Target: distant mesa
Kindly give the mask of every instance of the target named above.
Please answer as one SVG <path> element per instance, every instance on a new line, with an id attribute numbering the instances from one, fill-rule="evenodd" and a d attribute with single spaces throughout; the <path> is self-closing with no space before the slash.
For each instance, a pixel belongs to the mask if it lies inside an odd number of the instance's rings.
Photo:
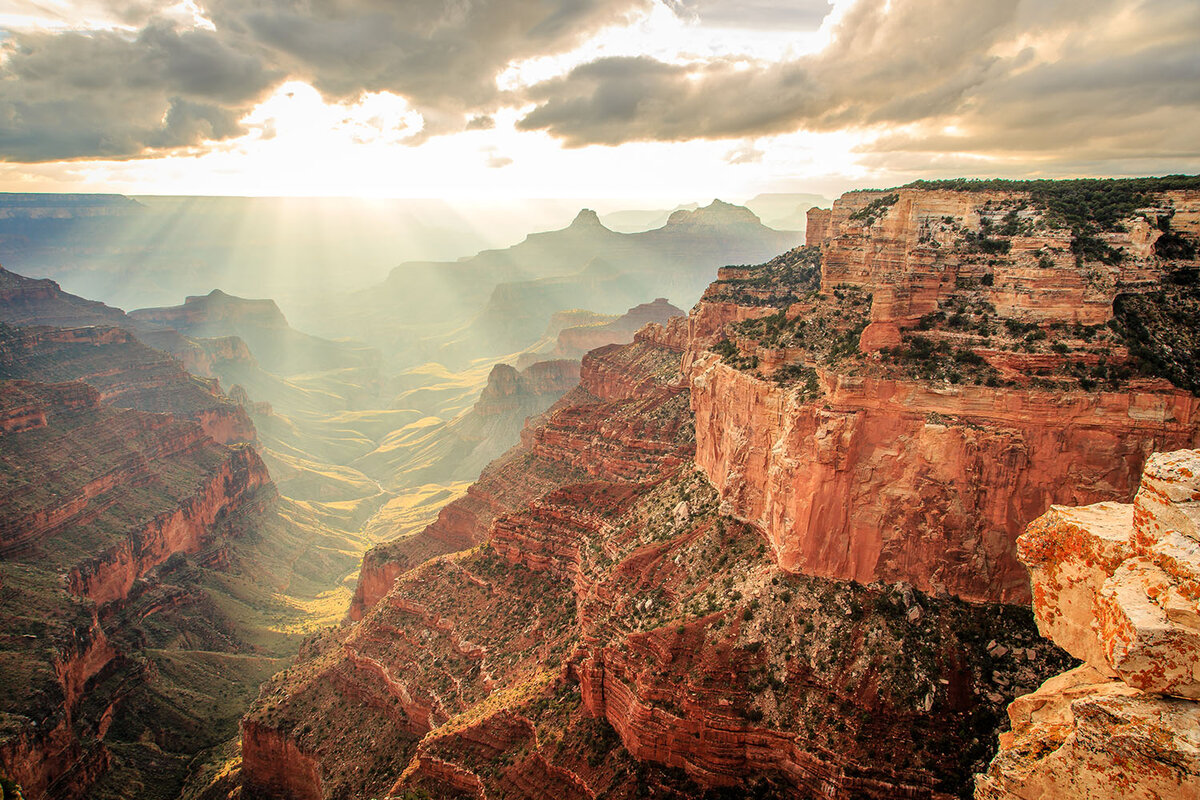
<path id="1" fill-rule="evenodd" d="M 231 295 L 219 289 L 214 289 L 207 295 L 187 296 L 182 306 L 151 308 L 141 309 L 130 312 L 130 317 L 139 321 L 152 322 L 178 328 L 181 323 L 186 327 L 211 324 L 227 320 L 247 321 L 260 326 L 280 328 L 287 327 L 287 320 L 272 299 L 248 299 Z"/>
<path id="2" fill-rule="evenodd" d="M 371 350 L 355 343 L 337 342 L 303 333 L 292 328 L 274 300 L 240 298 L 215 288 L 207 295 L 186 297 L 183 305 L 141 309 L 130 312 L 129 317 L 137 323 L 171 328 L 191 337 L 212 338 L 235 336 L 245 341 L 251 352 L 264 369 L 282 375 L 328 370 L 351 366 L 359 367 L 372 365 L 377 358 Z"/>

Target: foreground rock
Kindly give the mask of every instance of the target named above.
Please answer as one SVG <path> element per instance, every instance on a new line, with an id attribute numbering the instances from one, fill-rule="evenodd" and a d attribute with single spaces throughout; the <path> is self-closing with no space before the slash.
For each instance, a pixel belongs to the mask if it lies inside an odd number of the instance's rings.
<path id="1" fill-rule="evenodd" d="M 1188 450 L 1154 455 L 1147 464 L 1133 505 L 1103 504 L 1081 509 L 1054 508 L 1032 525 L 1021 540 L 1021 558 L 1029 563 L 1034 583 L 1034 606 L 1039 628 L 1086 664 L 1046 682 L 1037 692 L 1014 701 L 1009 710 L 1013 731 L 1001 737 L 1001 751 L 977 784 L 976 800 L 1048 797 L 1129 798 L 1200 798 L 1200 644 L 1200 451 Z"/>

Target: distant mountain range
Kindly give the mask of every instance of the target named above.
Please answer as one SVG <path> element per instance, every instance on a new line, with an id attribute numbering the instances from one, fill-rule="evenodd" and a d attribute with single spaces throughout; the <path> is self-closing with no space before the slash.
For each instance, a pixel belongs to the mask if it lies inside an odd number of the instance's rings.
<path id="1" fill-rule="evenodd" d="M 312 303 L 294 314 L 302 326 L 324 335 L 348 335 L 380 348 L 394 363 L 434 361 L 461 366 L 477 358 L 493 358 L 515 353 L 536 340 L 556 311 L 580 307 L 599 313 L 619 313 L 652 297 L 665 297 L 680 308 L 692 305 L 721 265 L 757 262 L 799 244 L 800 234 L 769 229 L 748 209 L 717 201 L 700 209 L 674 211 L 660 228 L 626 235 L 606 228 L 593 210 L 583 209 L 568 228 L 530 235 L 516 246 L 501 250 L 487 250 L 457 262 L 411 262 L 396 267 L 381 285 Z"/>

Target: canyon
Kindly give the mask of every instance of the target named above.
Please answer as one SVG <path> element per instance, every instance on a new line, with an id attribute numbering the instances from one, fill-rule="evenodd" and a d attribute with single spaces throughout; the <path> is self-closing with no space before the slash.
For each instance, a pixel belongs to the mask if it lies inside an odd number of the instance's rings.
<path id="1" fill-rule="evenodd" d="M 848 195 L 809 216 L 809 244 L 756 267 L 724 267 L 690 315 L 640 329 L 632 343 L 595 349 L 583 358 L 579 386 L 526 425 L 520 441 L 427 528 L 367 553 L 347 624 L 310 639 L 294 666 L 268 683 L 243 723 L 243 792 L 252 797 L 460 796 L 581 797 L 694 797 L 740 785 L 763 797 L 968 797 L 993 756 L 1008 704 L 1073 665 L 1072 656 L 1037 633 L 1043 617 L 1019 556 L 1018 535 L 1051 505 L 1131 501 L 1150 454 L 1200 444 L 1200 407 L 1185 377 L 1195 353 L 1164 349 L 1186 323 L 1196 249 L 1165 244 L 1196 240 L 1200 193 L 1165 183 L 1131 194 L 1120 214 L 1104 218 L 1086 187 L 917 186 Z M 1140 303 L 1162 310 L 1153 329 L 1127 313 Z M 1100 221 L 1074 229 L 1062 206 Z"/>
<path id="2" fill-rule="evenodd" d="M 355 324 L 372 346 L 302 334 L 273 303 L 215 292 L 130 314 L 0 271 L 0 602 L 4 607 L 0 772 L 32 797 L 342 798 L 389 797 L 921 798 L 1050 796 L 1086 785 L 1101 796 L 1175 794 L 1194 784 L 1195 622 L 1195 455 L 1200 429 L 1194 309 L 1200 308 L 1200 194 L 1191 178 L 1153 182 L 940 182 L 848 194 L 809 214 L 806 245 L 767 236 L 752 212 L 723 204 L 675 212 L 658 231 L 618 235 L 585 209 L 571 226 L 455 264 L 405 265 L 358 310 L 331 300 L 320 333 Z M 686 317 L 660 295 L 700 281 L 703 250 L 707 259 L 754 251 L 757 265 L 721 266 Z M 408 339 L 423 315 L 449 303 L 478 310 Z M 663 268 L 651 282 L 627 281 L 634 262 Z M 596 307 L 567 310 L 591 290 Z"/>
<path id="3" fill-rule="evenodd" d="M 17 682 L 0 739 L 0 779 L 21 785 L 27 796 L 106 798 L 211 793 L 239 772 L 236 725 L 258 685 L 292 659 L 303 635 L 344 615 L 351 594 L 345 580 L 372 539 L 423 527 L 492 458 L 517 439 L 526 416 L 541 412 L 579 381 L 579 361 L 531 359 L 519 369 L 496 363 L 477 385 L 471 376 L 456 377 L 459 395 L 475 403 L 446 425 L 386 398 L 377 355 L 358 343 L 326 340 L 296 331 L 270 300 L 248 300 L 217 291 L 187 298 L 182 305 L 126 312 L 67 293 L 56 281 L 0 271 L 0 383 L 9 394 L 0 423 L 9 445 L 10 490 L 6 492 L 1 588 L 12 624 L 2 649 L 7 678 Z M 637 321 L 665 318 L 674 308 L 663 301 L 637 310 L 589 341 L 631 338 Z M 39 648 L 42 641 L 66 642 L 53 657 Z M 36 596 L 29 610 L 19 606 L 26 595 Z"/>

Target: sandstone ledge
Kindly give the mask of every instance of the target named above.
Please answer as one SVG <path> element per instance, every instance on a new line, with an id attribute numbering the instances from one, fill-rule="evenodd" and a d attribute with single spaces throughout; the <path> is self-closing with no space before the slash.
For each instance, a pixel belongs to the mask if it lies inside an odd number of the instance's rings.
<path id="1" fill-rule="evenodd" d="M 1196 537 L 1196 502 L 1200 495 L 1200 451 L 1184 450 L 1150 457 L 1133 505 L 1104 503 L 1081 509 L 1053 508 L 1033 523 L 1020 540 L 1020 555 L 1033 574 L 1035 615 L 1041 631 L 1087 663 L 1046 682 L 1037 692 L 1017 699 L 1009 708 L 1012 732 L 1001 737 L 1001 748 L 986 774 L 977 779 L 976 800 L 1055 798 L 1200 798 L 1200 655 L 1200 597 L 1195 580 L 1200 567 Z"/>

